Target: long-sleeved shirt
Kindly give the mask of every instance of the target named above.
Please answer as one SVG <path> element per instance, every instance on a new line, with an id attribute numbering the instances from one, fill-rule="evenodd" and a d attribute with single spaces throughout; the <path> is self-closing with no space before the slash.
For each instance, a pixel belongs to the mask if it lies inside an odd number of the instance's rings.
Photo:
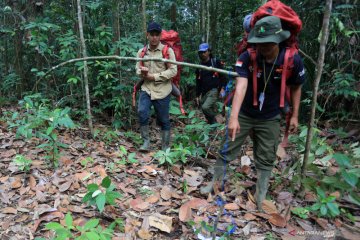
<path id="1" fill-rule="evenodd" d="M 141 87 L 141 90 L 147 92 L 150 96 L 152 100 L 162 99 L 166 97 L 171 93 L 172 89 L 171 80 L 177 73 L 177 66 L 174 64 L 167 64 L 162 62 L 148 61 L 143 61 L 144 67 L 148 68 L 150 73 L 154 75 L 155 81 L 144 80 L 144 82 Z M 151 50 L 149 46 L 147 47 L 147 51 L 145 52 L 144 59 L 149 58 L 163 58 L 162 49 L 163 51 L 164 45 L 160 43 L 155 50 Z M 176 61 L 174 52 L 169 46 L 168 50 L 169 60 Z M 136 74 L 141 77 L 140 62 L 137 62 L 136 67 Z M 143 50 L 144 49 L 140 49 L 137 54 L 138 57 L 140 57 Z"/>
<path id="2" fill-rule="evenodd" d="M 199 97 L 200 95 L 204 95 L 210 90 L 215 88 L 219 90 L 222 88 L 225 88 L 226 84 L 226 80 L 225 76 L 216 72 L 209 71 L 198 69 L 196 71 L 196 96 Z M 200 64 L 208 67 L 212 67 L 216 68 L 223 69 L 223 67 L 221 61 L 215 58 L 210 58 L 208 62 Z"/>

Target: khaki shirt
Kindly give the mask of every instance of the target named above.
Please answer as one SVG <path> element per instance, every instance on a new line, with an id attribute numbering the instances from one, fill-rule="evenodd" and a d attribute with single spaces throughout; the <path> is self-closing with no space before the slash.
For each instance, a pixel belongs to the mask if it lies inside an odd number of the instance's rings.
<path id="1" fill-rule="evenodd" d="M 145 80 L 141 87 L 141 90 L 147 92 L 150 96 L 152 100 L 162 99 L 166 97 L 171 93 L 172 89 L 171 80 L 177 73 L 177 66 L 174 64 L 168 64 L 170 68 L 167 68 L 166 64 L 162 62 L 148 61 L 147 62 L 143 62 L 144 66 L 149 69 L 149 73 L 154 74 L 155 81 L 151 81 Z M 144 58 L 163 58 L 162 51 L 164 45 L 160 43 L 155 50 L 151 50 L 148 45 Z M 169 60 L 176 61 L 174 51 L 169 46 L 168 50 L 169 56 Z M 137 62 L 136 67 L 136 74 L 141 77 L 140 63 L 141 62 Z M 139 58 L 143 49 L 140 49 L 137 54 Z"/>

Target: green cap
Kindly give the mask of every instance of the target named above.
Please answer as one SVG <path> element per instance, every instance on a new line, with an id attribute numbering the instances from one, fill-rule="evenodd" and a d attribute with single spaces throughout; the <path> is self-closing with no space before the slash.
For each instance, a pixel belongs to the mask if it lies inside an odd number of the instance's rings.
<path id="1" fill-rule="evenodd" d="M 254 27 L 250 32 L 248 39 L 249 44 L 250 43 L 265 43 L 270 42 L 279 44 L 281 42 L 289 38 L 290 36 L 290 32 L 282 29 L 281 22 L 279 18 L 274 16 L 267 16 L 257 21 Z"/>

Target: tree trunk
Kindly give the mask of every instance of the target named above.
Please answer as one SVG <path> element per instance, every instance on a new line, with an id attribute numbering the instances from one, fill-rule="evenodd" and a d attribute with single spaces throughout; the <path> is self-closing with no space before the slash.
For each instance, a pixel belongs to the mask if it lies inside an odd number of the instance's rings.
<path id="1" fill-rule="evenodd" d="M 210 12 L 210 5 L 209 1 L 211 2 L 211 0 L 209 0 L 205 1 L 207 2 L 206 7 L 206 12 L 207 18 L 206 16 L 207 22 L 206 37 L 206 41 L 204 42 L 209 42 L 210 28 L 210 17 L 211 19 Z"/>
<path id="2" fill-rule="evenodd" d="M 144 41 L 145 44 L 146 42 L 146 38 L 147 28 L 146 24 L 147 26 L 146 22 L 147 24 L 146 11 L 146 0 L 142 0 L 142 9 L 143 25 Z"/>
<path id="3" fill-rule="evenodd" d="M 172 3 L 170 13 L 170 19 L 172 23 L 171 29 L 177 30 L 176 27 L 176 11 L 177 13 L 176 3 Z"/>
<path id="4" fill-rule="evenodd" d="M 321 34 L 321 38 L 319 50 L 319 53 L 315 75 L 315 79 L 313 89 L 310 121 L 309 120 L 308 127 L 305 151 L 302 168 L 301 178 L 305 178 L 305 173 L 308 162 L 309 155 L 311 148 L 312 136 L 313 132 L 313 128 L 315 120 L 315 113 L 317 102 L 317 98 L 319 85 L 323 69 L 325 52 L 329 34 L 329 21 L 331 13 L 332 5 L 332 0 L 326 0 L 326 4 L 325 7 L 322 27 Z"/>
<path id="5" fill-rule="evenodd" d="M 202 37 L 202 38 L 203 43 L 206 39 L 205 37 L 206 33 L 206 18 L 207 20 L 206 1 L 208 0 L 201 0 L 199 6 L 200 6 L 199 10 L 200 14 L 200 20 L 199 33 L 200 33 Z"/>
<path id="6" fill-rule="evenodd" d="M 216 0 L 210 0 L 210 9 L 209 24 L 209 36 L 208 40 L 211 46 L 215 47 L 215 43 L 217 42 L 217 36 L 218 38 L 217 31 L 217 22 L 218 16 L 219 2 Z M 211 28 L 211 32 L 210 30 Z"/>
<path id="7" fill-rule="evenodd" d="M 85 87 L 86 103 L 88 118 L 88 122 L 89 128 L 92 134 L 94 133 L 93 128 L 92 118 L 90 100 L 89 88 L 88 75 L 88 69 L 87 62 L 85 59 L 84 64 L 84 81 Z M 80 37 L 82 52 L 83 57 L 87 57 L 86 46 L 83 31 L 83 26 L 81 8 L 81 4 L 80 0 L 77 0 L 78 18 L 79 29 Z"/>

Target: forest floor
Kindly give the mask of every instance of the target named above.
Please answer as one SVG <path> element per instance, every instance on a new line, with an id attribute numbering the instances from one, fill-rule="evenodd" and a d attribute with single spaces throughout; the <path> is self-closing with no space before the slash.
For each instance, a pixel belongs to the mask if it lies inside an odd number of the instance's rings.
<path id="1" fill-rule="evenodd" d="M 220 143 L 213 142 L 206 159 L 188 159 L 187 164 L 159 165 L 154 155 L 161 143 L 155 137 L 160 136 L 159 129 L 153 124 L 151 128 L 154 152 L 144 153 L 138 152 L 139 144 L 136 140 L 139 133 L 126 134 L 122 132 L 106 136 L 109 126 L 95 124 L 95 128 L 101 131 L 94 140 L 88 129 L 83 127 L 58 132 L 60 142 L 67 144 L 67 148 L 62 149 L 58 167 L 54 169 L 45 157 L 45 151 L 37 146 L 41 143 L 40 139 L 34 137 L 30 139 L 16 138 L 15 130 L 11 130 L 4 120 L 0 124 L 0 239 L 34 239 L 39 236 L 49 240 L 54 236 L 54 232 L 47 230 L 44 226 L 50 222 L 58 222 L 65 226 L 65 217 L 68 212 L 72 214 L 74 226 L 82 226 L 91 218 L 100 219 L 100 226 L 107 227 L 113 222 L 118 221 L 112 239 L 211 239 L 213 223 L 218 222 L 217 226 L 220 230 L 216 235 L 220 237 L 231 231 L 230 239 L 335 239 L 360 239 L 360 207 L 342 199 L 341 206 L 351 211 L 355 219 L 355 223 L 342 216 L 330 219 L 322 218 L 310 213 L 308 219 L 303 219 L 292 213 L 291 208 L 312 205 L 316 200 L 316 195 L 309 191 L 300 197 L 294 195 L 291 187 L 292 174 L 282 174 L 285 168 L 294 163 L 295 155 L 293 147 L 287 149 L 288 154 L 280 147 L 278 153 L 278 161 L 271 177 L 268 199 L 264 203 L 264 213 L 258 212 L 254 203 L 253 196 L 255 188 L 256 174 L 252 161 L 253 160 L 251 145 L 244 146 L 242 157 L 231 162 L 228 167 L 230 169 L 224 192 L 216 191 L 217 195 L 221 196 L 225 205 L 221 206 L 221 201 L 214 195 L 201 195 L 199 189 L 212 177 L 207 168 L 214 163 L 216 149 Z M 87 185 L 101 182 L 106 176 L 110 177 L 112 183 L 122 195 L 113 206 L 107 205 L 101 214 L 95 206 L 81 202 L 87 191 Z M 22 173 L 12 160 L 18 153 L 32 160 L 31 171 Z M 175 127 L 180 129 L 185 126 L 180 122 L 174 122 Z M 133 152 L 132 163 L 125 160 Z"/>

